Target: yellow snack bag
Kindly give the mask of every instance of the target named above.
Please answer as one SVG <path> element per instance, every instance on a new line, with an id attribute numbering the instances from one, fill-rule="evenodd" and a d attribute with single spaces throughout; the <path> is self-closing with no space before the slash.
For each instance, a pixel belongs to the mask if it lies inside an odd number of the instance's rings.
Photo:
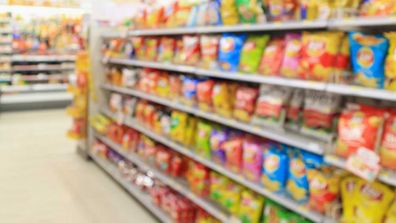
<path id="1" fill-rule="evenodd" d="M 236 94 L 237 85 L 228 83 L 226 82 L 217 82 L 214 87 L 212 93 L 212 101 L 215 112 L 223 116 L 231 118 L 234 104 L 235 93 Z"/>
<path id="2" fill-rule="evenodd" d="M 386 78 L 385 83 L 385 89 L 393 91 L 396 91 L 396 32 L 388 32 L 390 33 L 385 33 L 385 37 L 389 40 L 389 46 L 388 53 L 385 64 L 385 74 Z"/>
<path id="3" fill-rule="evenodd" d="M 361 223 L 381 223 L 392 201 L 394 200 L 395 196 L 394 192 L 388 187 L 378 182 L 368 182 L 360 179 L 357 184 L 355 195 L 355 199 L 356 205 L 354 210 L 355 214 L 354 218 L 356 222 Z"/>
<path id="4" fill-rule="evenodd" d="M 171 115 L 171 126 L 170 135 L 172 139 L 178 142 L 183 143 L 184 141 L 187 125 L 187 123 L 188 115 L 185 113 L 177 111 L 173 111 Z"/>
<path id="5" fill-rule="evenodd" d="M 355 197 L 355 193 L 357 185 L 359 179 L 354 176 L 350 176 L 345 178 L 341 181 L 341 189 L 342 201 L 343 213 L 342 222 L 349 223 L 354 223 L 354 210 L 356 202 Z"/>
<path id="6" fill-rule="evenodd" d="M 224 25 L 234 25 L 239 23 L 239 16 L 235 0 L 222 0 L 221 3 L 221 13 L 222 21 Z"/>
<path id="7" fill-rule="evenodd" d="M 396 201 L 394 201 L 388 211 L 386 215 L 386 217 L 384 223 L 392 223 L 396 222 Z"/>
<path id="8" fill-rule="evenodd" d="M 196 130 L 197 120 L 195 117 L 189 116 L 188 116 L 186 124 L 185 132 L 184 137 L 184 139 L 182 143 L 187 146 L 191 146 L 195 145 L 195 140 Z"/>

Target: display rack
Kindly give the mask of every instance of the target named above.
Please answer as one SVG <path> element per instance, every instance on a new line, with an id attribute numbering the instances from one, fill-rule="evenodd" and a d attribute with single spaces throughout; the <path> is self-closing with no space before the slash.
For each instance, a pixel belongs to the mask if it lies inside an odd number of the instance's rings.
<path id="1" fill-rule="evenodd" d="M 107 83 L 104 77 L 104 67 L 111 65 L 150 68 L 196 75 L 201 76 L 249 83 L 266 84 L 321 91 L 352 97 L 367 98 L 391 102 L 396 102 L 396 93 L 391 91 L 339 84 L 290 79 L 252 74 L 203 69 L 189 66 L 124 58 L 96 58 L 95 64 L 97 70 L 102 76 L 97 79 L 96 88 L 102 99 L 95 109 L 95 113 L 101 113 L 122 124 L 129 127 L 187 157 L 192 159 L 217 172 L 301 215 L 314 222 L 321 223 L 337 222 L 333 219 L 330 219 L 319 213 L 308 209 L 284 194 L 273 193 L 258 183 L 252 182 L 241 176 L 210 160 L 195 154 L 193 149 L 182 145 L 165 136 L 155 132 L 132 117 L 121 117 L 117 114 L 112 113 L 107 107 L 107 102 L 103 101 L 109 93 L 114 92 L 155 103 L 170 108 L 182 111 L 195 116 L 249 133 L 300 148 L 316 154 L 323 155 L 327 163 L 342 169 L 346 169 L 344 160 L 331 155 L 332 143 L 312 138 L 302 134 L 288 130 L 269 128 L 261 128 L 250 124 L 244 123 L 208 112 L 201 111 L 196 107 L 189 106 L 133 89 L 116 86 Z M 170 28 L 135 30 L 128 32 L 127 37 L 138 36 L 152 36 L 236 32 L 246 32 L 308 30 L 339 29 L 349 29 L 370 28 L 378 26 L 389 27 L 396 26 L 396 18 L 372 18 L 368 19 L 336 20 L 307 22 L 268 23 L 264 24 L 206 27 Z M 144 169 L 152 171 L 162 180 L 209 212 L 223 222 L 230 222 L 231 217 L 215 208 L 207 201 L 192 194 L 187 187 L 180 186 L 180 184 L 154 168 L 136 156 L 125 152 L 119 146 L 103 136 L 91 133 L 90 140 L 98 139 L 103 142 L 129 160 Z M 396 177 L 392 171 L 382 171 L 378 177 L 380 181 L 391 186 L 396 186 Z M 114 38 L 114 33 L 105 32 L 99 38 Z M 119 38 L 126 37 L 120 35 Z"/>

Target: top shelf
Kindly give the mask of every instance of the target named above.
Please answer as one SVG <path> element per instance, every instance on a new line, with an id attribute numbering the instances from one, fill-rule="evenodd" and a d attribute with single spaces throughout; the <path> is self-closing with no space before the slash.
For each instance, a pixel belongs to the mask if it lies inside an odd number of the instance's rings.
<path id="1" fill-rule="evenodd" d="M 365 18 L 341 19 L 322 20 L 314 21 L 304 21 L 282 22 L 272 22 L 257 24 L 243 24 L 228 26 L 213 26 L 191 27 L 169 28 L 160 28 L 142 29 L 132 30 L 127 33 L 127 36 L 146 36 L 169 35 L 198 34 L 232 32 L 247 32 L 293 30 L 309 30 L 332 29 L 344 29 L 354 27 L 364 27 L 371 28 L 373 27 L 396 26 L 396 17 L 376 17 L 372 18 L 364 17 Z M 114 36 L 114 34 L 109 33 L 109 38 Z M 120 37 L 125 35 L 119 35 Z"/>

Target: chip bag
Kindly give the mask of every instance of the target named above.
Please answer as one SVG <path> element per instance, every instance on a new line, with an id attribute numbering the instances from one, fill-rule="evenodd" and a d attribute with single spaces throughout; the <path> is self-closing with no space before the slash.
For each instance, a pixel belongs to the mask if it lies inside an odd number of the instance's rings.
<path id="1" fill-rule="evenodd" d="M 218 61 L 221 69 L 225 71 L 237 71 L 239 67 L 240 57 L 241 52 L 244 42 L 246 38 L 246 35 L 242 34 L 223 34 L 220 41 L 220 45 L 219 52 Z"/>
<path id="2" fill-rule="evenodd" d="M 153 61 L 157 60 L 158 50 L 160 42 L 160 39 L 155 37 L 145 38 L 145 53 L 146 51 L 145 57 L 144 59 L 146 60 Z"/>
<path id="3" fill-rule="evenodd" d="M 218 203 L 222 204 L 226 198 L 225 196 L 224 198 L 224 191 L 226 190 L 226 186 L 230 183 L 230 180 L 222 175 L 215 172 L 211 172 L 210 177 L 210 193 L 209 197 Z"/>
<path id="4" fill-rule="evenodd" d="M 281 75 L 285 77 L 292 78 L 304 79 L 304 78 L 301 73 L 301 70 L 300 63 L 302 46 L 301 35 L 296 33 L 291 33 L 286 35 L 285 39 L 286 43 L 286 46 L 284 56 L 281 67 Z"/>
<path id="5" fill-rule="evenodd" d="M 210 80 L 205 80 L 198 83 L 197 86 L 197 98 L 198 106 L 201 110 L 206 111 L 211 111 L 212 109 L 212 92 L 215 85 L 215 82 L 216 81 L 208 79 Z"/>
<path id="6" fill-rule="evenodd" d="M 385 80 L 384 69 L 385 58 L 387 53 L 389 43 L 388 40 L 381 35 L 368 35 L 356 32 L 352 32 L 349 36 L 350 38 L 351 58 L 354 77 L 354 83 L 363 86 L 373 88 L 378 88 L 383 89 Z"/>
<path id="7" fill-rule="evenodd" d="M 222 197 L 224 197 L 222 205 L 228 210 L 231 214 L 236 215 L 239 213 L 240 204 L 241 194 L 243 187 L 236 183 L 230 180 L 226 183 L 225 189 L 222 193 Z"/>
<path id="8" fill-rule="evenodd" d="M 210 147 L 212 151 L 211 156 L 213 161 L 219 164 L 224 165 L 226 162 L 226 154 L 222 144 L 228 140 L 230 135 L 229 130 L 221 127 L 214 127 L 211 134 L 210 139 Z"/>
<path id="9" fill-rule="evenodd" d="M 259 36 L 255 35 L 253 36 L 249 36 L 245 42 L 243 46 L 240 58 L 239 70 L 243 72 L 250 73 L 256 72 L 260 63 L 260 60 L 263 53 L 263 51 L 269 39 L 268 35 Z"/>
<path id="10" fill-rule="evenodd" d="M 144 59 L 145 57 L 146 52 L 145 39 L 142 37 L 132 37 L 131 40 L 133 48 L 133 52 L 134 52 L 136 58 L 139 59 Z"/>
<path id="11" fill-rule="evenodd" d="M 195 146 L 196 153 L 206 158 L 210 159 L 211 156 L 210 139 L 211 134 L 213 127 L 212 125 L 208 123 L 203 121 L 199 121 L 197 125 L 196 145 Z"/>
<path id="12" fill-rule="evenodd" d="M 390 207 L 386 215 L 384 223 L 391 223 L 396 222 L 396 201 L 394 201 Z"/>
<path id="13" fill-rule="evenodd" d="M 290 100 L 289 105 L 287 108 L 287 112 L 286 119 L 287 126 L 293 129 L 297 129 L 301 126 L 303 116 L 302 115 L 304 101 L 305 91 L 301 89 L 294 89 L 292 96 Z"/>
<path id="14" fill-rule="evenodd" d="M 340 43 L 341 43 L 343 33 L 339 32 L 317 32 L 313 33 L 304 32 L 302 39 L 302 54 L 301 63 L 304 75 L 306 75 L 306 79 L 310 80 L 327 82 L 332 80 L 332 76 L 334 72 L 335 64 L 338 53 Z"/>
<path id="15" fill-rule="evenodd" d="M 183 46 L 182 63 L 188 65 L 195 65 L 199 62 L 200 58 L 200 46 L 199 37 L 197 36 L 190 36 L 187 35 L 183 36 Z"/>
<path id="16" fill-rule="evenodd" d="M 358 184 L 359 178 L 354 176 L 350 176 L 343 179 L 342 179 L 340 187 L 342 199 L 342 205 L 343 211 L 342 222 L 355 222 L 354 215 L 355 206 L 359 204 L 357 204 L 356 195 L 356 191 L 358 191 Z"/>
<path id="17" fill-rule="evenodd" d="M 287 181 L 288 175 L 289 157 L 285 148 L 281 148 L 278 144 L 272 142 L 267 145 L 268 148 L 264 152 L 263 166 L 261 180 L 264 186 L 271 191 L 276 192 L 281 192 L 285 189 Z"/>
<path id="18" fill-rule="evenodd" d="M 207 69 L 213 69 L 217 68 L 217 62 L 219 47 L 220 37 L 218 36 L 206 35 L 202 35 L 200 39 L 201 49 L 201 61 L 199 64 L 200 67 Z"/>
<path id="19" fill-rule="evenodd" d="M 237 90 L 235 98 L 235 101 L 233 113 L 233 117 L 241 121 L 248 122 L 250 121 L 255 109 L 255 106 L 258 95 L 258 89 L 254 87 L 244 86 L 240 86 Z"/>
<path id="20" fill-rule="evenodd" d="M 276 76 L 280 75 L 280 71 L 285 49 L 285 39 L 282 37 L 274 37 L 269 41 L 268 45 L 265 49 L 259 66 L 258 71 L 261 74 L 271 76 Z"/>
<path id="21" fill-rule="evenodd" d="M 367 1 L 363 1 L 363 3 L 360 9 L 360 15 L 363 16 L 373 17 L 378 16 L 395 16 L 396 14 L 396 4 L 394 1 L 384 0 L 365 0 Z"/>
<path id="22" fill-rule="evenodd" d="M 298 151 L 293 151 L 290 156 L 289 175 L 286 188 L 289 195 L 296 201 L 300 203 L 305 203 L 308 201 L 309 197 L 309 184 L 307 174 L 307 168 L 304 162 L 302 154 Z"/>
<path id="23" fill-rule="evenodd" d="M 173 100 L 178 100 L 182 93 L 182 85 L 183 87 L 182 78 L 178 75 L 170 75 L 169 80 L 169 87 L 170 89 L 169 94 L 169 98 Z"/>
<path id="24" fill-rule="evenodd" d="M 221 3 L 221 13 L 222 23 L 225 25 L 234 25 L 238 23 L 239 23 L 239 18 L 236 4 L 235 0 L 222 0 Z"/>
<path id="25" fill-rule="evenodd" d="M 197 88 L 199 81 L 199 80 L 194 77 L 184 76 L 183 79 L 182 92 L 182 96 L 181 101 L 185 104 L 191 106 L 195 104 L 197 95 Z"/>
<path id="26" fill-rule="evenodd" d="M 267 2 L 268 13 L 271 21 L 276 22 L 294 20 L 296 20 L 297 12 L 299 6 L 299 2 L 296 0 L 266 0 L 263 2 Z"/>
<path id="27" fill-rule="evenodd" d="M 177 111 L 173 111 L 171 115 L 171 122 L 170 137 L 174 140 L 178 142 L 183 142 L 185 137 L 185 131 L 187 124 L 188 115 L 186 113 Z"/>
<path id="28" fill-rule="evenodd" d="M 246 189 L 244 190 L 243 190 L 241 194 L 239 212 L 238 214 L 240 219 L 242 223 L 259 223 L 264 203 L 264 197 L 250 190 Z"/>
<path id="29" fill-rule="evenodd" d="M 238 173 L 241 172 L 242 168 L 243 156 L 243 137 L 239 134 L 237 133 L 232 136 L 231 136 L 229 140 L 223 142 L 222 146 L 225 152 L 226 156 L 226 167 L 234 172 Z"/>
<path id="30" fill-rule="evenodd" d="M 184 43 L 182 38 L 178 38 L 177 40 L 176 38 L 176 45 L 174 55 L 173 62 L 176 64 L 181 64 L 183 63 L 185 58 L 184 51 Z"/>
<path id="31" fill-rule="evenodd" d="M 210 191 L 209 192 L 210 186 L 210 170 L 201 164 L 190 160 L 189 164 L 188 171 L 186 175 L 187 176 L 187 180 L 192 191 L 197 194 L 201 196 L 208 196 Z"/>
<path id="32" fill-rule="evenodd" d="M 237 85 L 225 82 L 219 81 L 215 83 L 215 85 L 212 92 L 212 101 L 214 109 L 215 112 L 225 117 L 230 117 L 232 116 L 234 104 Z"/>
<path id="33" fill-rule="evenodd" d="M 209 1 L 205 19 L 205 25 L 213 26 L 218 25 L 222 25 L 221 10 L 221 4 L 220 0 L 211 0 L 213 1 Z"/>
<path id="34" fill-rule="evenodd" d="M 387 58 L 386 59 L 385 72 L 386 80 L 385 85 L 385 89 L 393 91 L 396 91 L 396 32 L 385 33 L 386 38 L 389 40 L 390 46 L 388 52 Z"/>
<path id="35" fill-rule="evenodd" d="M 352 82 L 351 64 L 350 55 L 350 49 L 349 38 L 346 34 L 342 39 L 341 44 L 335 63 L 335 74 L 334 74 L 336 83 L 341 83 L 348 84 Z"/>
<path id="36" fill-rule="evenodd" d="M 159 45 L 159 50 L 158 61 L 165 62 L 171 62 L 174 56 L 175 47 L 176 45 L 176 41 L 174 38 L 168 37 L 162 37 L 161 40 L 160 47 Z"/>
<path id="37" fill-rule="evenodd" d="M 236 0 L 236 4 L 238 11 L 241 24 L 242 23 L 262 23 L 266 21 L 262 5 L 260 0 Z"/>
<path id="38" fill-rule="evenodd" d="M 396 170 L 396 111 L 393 111 L 386 119 L 380 150 L 380 154 L 381 162 L 382 166 L 388 168 L 395 170 Z"/>
<path id="39" fill-rule="evenodd" d="M 264 148 L 263 148 L 261 140 L 258 139 L 251 136 L 247 136 L 243 142 L 243 175 L 248 179 L 256 182 L 260 181 L 263 159 L 263 152 Z"/>
<path id="40" fill-rule="evenodd" d="M 341 114 L 340 119 L 338 125 L 338 137 L 335 150 L 336 154 L 343 157 L 348 157 L 355 152 L 361 147 L 374 151 L 376 151 L 380 138 L 379 134 L 383 125 L 384 119 L 384 111 L 370 107 L 361 105 L 356 105 L 357 108 L 350 109 L 346 110 Z"/>

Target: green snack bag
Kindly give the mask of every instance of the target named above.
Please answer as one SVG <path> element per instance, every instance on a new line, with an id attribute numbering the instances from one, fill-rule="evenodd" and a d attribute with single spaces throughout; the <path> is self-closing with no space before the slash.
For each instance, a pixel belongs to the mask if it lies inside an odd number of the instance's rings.
<path id="1" fill-rule="evenodd" d="M 203 121 L 199 121 L 197 127 L 196 147 L 196 152 L 206 158 L 210 159 L 211 155 L 210 140 L 210 136 L 213 129 L 213 127 L 212 125 L 208 123 Z"/>
<path id="2" fill-rule="evenodd" d="M 228 181 L 228 183 L 225 188 L 225 189 L 222 193 L 222 204 L 231 214 L 236 215 L 239 213 L 240 204 L 241 192 L 243 189 L 243 187 L 236 183 L 232 181 Z"/>
<path id="3" fill-rule="evenodd" d="M 259 223 L 263 206 L 264 202 L 264 198 L 258 194 L 250 190 L 247 189 L 243 191 L 241 195 L 241 199 L 239 211 L 239 217 L 242 222 L 243 223 Z"/>
<path id="4" fill-rule="evenodd" d="M 241 72 L 252 73 L 257 71 L 260 64 L 261 58 L 264 50 L 271 36 L 267 35 L 251 35 L 253 36 L 249 36 L 243 46 L 241 54 L 240 63 L 239 69 Z"/>
<path id="5" fill-rule="evenodd" d="M 236 0 L 236 5 L 238 10 L 239 18 L 241 23 L 261 23 L 266 21 L 263 8 L 262 5 L 262 1 L 258 0 Z"/>

